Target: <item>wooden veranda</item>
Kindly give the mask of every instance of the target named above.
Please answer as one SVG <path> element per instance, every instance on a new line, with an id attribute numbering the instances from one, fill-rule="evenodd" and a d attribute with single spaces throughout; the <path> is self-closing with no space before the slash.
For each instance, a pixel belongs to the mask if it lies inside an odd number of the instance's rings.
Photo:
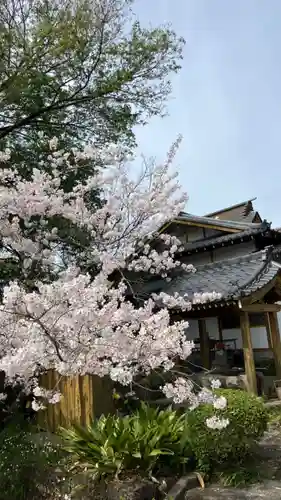
<path id="1" fill-rule="evenodd" d="M 240 302 L 226 305 L 223 307 L 218 307 L 214 308 L 208 307 L 200 311 L 200 317 L 196 311 L 189 313 L 188 317 L 198 321 L 198 327 L 200 343 L 200 351 L 202 364 L 202 368 L 206 370 L 211 370 L 210 340 L 206 323 L 206 318 L 217 318 L 218 329 L 216 342 L 224 344 L 225 340 L 221 326 L 221 319 L 223 315 L 232 314 L 238 315 L 242 341 L 242 347 L 244 359 L 245 372 L 247 384 L 247 390 L 252 393 L 257 394 L 257 379 L 253 346 L 253 337 L 254 333 L 251 330 L 250 319 L 251 315 L 256 314 L 263 315 L 266 330 L 268 345 L 268 350 L 272 352 L 276 373 L 276 380 L 281 380 L 281 341 L 280 332 L 277 314 L 281 309 L 281 305 L 277 303 L 270 303 L 261 301 L 252 303 L 239 301 Z"/>

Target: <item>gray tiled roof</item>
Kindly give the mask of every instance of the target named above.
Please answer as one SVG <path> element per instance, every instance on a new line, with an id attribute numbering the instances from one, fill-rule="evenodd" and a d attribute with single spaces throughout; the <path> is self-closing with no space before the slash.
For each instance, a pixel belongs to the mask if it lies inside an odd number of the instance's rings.
<path id="1" fill-rule="evenodd" d="M 273 255 L 271 247 L 261 251 L 238 257 L 205 265 L 197 266 L 195 274 L 182 273 L 176 277 L 168 284 L 161 289 L 172 296 L 176 292 L 182 295 L 187 294 L 191 300 L 195 293 L 213 292 L 214 291 L 221 294 L 219 302 L 230 300 L 237 300 L 254 292 L 260 289 L 274 278 L 281 270 L 281 266 L 273 260 Z"/>

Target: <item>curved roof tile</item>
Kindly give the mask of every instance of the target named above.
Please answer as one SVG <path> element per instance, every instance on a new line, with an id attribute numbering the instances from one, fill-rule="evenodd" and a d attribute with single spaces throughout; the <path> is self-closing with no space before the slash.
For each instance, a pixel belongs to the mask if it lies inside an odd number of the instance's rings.
<path id="1" fill-rule="evenodd" d="M 215 292 L 222 294 L 218 302 L 233 300 L 238 300 L 243 297 L 247 296 L 260 289 L 276 277 L 281 270 L 281 265 L 274 261 L 274 253 L 271 246 L 267 249 L 246 255 L 233 258 L 223 261 L 197 266 L 196 272 L 192 274 L 188 273 L 182 273 L 174 278 L 170 283 L 164 286 L 162 290 L 170 295 L 177 293 L 181 295 L 188 294 L 190 301 L 196 293 Z"/>

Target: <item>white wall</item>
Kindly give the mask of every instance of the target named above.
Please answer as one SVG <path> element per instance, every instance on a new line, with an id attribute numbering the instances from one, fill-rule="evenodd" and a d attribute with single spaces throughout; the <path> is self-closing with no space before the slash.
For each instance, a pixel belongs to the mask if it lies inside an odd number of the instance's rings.
<path id="1" fill-rule="evenodd" d="M 265 327 L 252 327 L 251 330 L 252 345 L 253 349 L 268 348 L 267 334 Z M 223 331 L 223 340 L 232 339 L 236 339 L 236 347 L 241 350 L 242 346 L 242 338 L 240 329 L 227 329 Z"/>
<path id="2" fill-rule="evenodd" d="M 268 348 L 267 332 L 265 327 L 261 326 L 262 327 L 251 327 L 251 333 L 252 343 L 253 349 L 261 349 Z M 232 338 L 237 338 L 237 348 L 242 349 L 242 344 L 241 329 L 229 329 L 227 330 L 223 330 L 223 339 Z M 281 333 L 281 312 L 277 313 L 279 326 L 279 330 Z"/>

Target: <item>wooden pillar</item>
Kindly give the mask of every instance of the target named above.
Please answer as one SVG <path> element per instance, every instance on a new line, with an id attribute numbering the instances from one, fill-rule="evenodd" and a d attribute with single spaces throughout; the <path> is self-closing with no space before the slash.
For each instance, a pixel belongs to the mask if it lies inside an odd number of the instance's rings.
<path id="1" fill-rule="evenodd" d="M 272 344 L 271 331 L 270 324 L 269 313 L 267 312 L 264 313 L 265 318 L 265 322 L 266 330 L 267 334 L 268 348 L 272 350 Z"/>
<path id="2" fill-rule="evenodd" d="M 247 381 L 247 388 L 250 393 L 257 394 L 257 383 L 253 352 L 252 346 L 250 326 L 249 320 L 249 316 L 247 312 L 242 311 L 240 315 L 240 322 L 242 338 L 244 357 L 245 369 Z"/>
<path id="3" fill-rule="evenodd" d="M 199 333 L 200 339 L 200 352 L 203 365 L 204 369 L 210 369 L 210 351 L 209 338 L 208 333 L 206 327 L 206 323 L 205 319 L 199 319 L 198 322 Z"/>
<path id="4" fill-rule="evenodd" d="M 281 379 L 281 344 L 279 328 L 277 313 L 275 312 L 269 312 L 268 315 L 270 329 L 272 346 L 273 354 L 275 363 L 276 373 L 278 379 Z"/>

